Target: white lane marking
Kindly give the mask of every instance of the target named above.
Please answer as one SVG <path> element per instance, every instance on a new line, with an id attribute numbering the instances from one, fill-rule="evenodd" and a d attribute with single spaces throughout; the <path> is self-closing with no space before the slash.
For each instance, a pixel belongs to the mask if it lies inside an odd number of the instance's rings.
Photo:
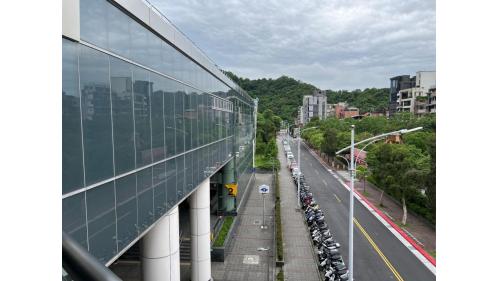
<path id="1" fill-rule="evenodd" d="M 363 200 L 359 196 L 358 194 L 354 193 L 354 197 L 371 213 L 400 241 L 404 246 L 408 248 L 408 250 L 412 253 L 435 275 L 436 273 L 436 267 L 428 260 L 417 250 L 398 232 L 384 219 L 372 208 Z M 306 147 L 312 156 L 317 159 L 320 164 L 326 169 L 329 170 L 318 157 L 306 146 Z M 336 178 L 342 186 L 344 186 L 350 192 L 350 187 L 345 184 L 336 174 L 332 174 L 334 178 Z"/>
<path id="2" fill-rule="evenodd" d="M 318 170 L 315 170 L 316 173 L 319 177 L 319 174 Z"/>
<path id="3" fill-rule="evenodd" d="M 328 186 L 326 181 L 323 179 L 322 181 L 326 187 L 327 186 Z"/>

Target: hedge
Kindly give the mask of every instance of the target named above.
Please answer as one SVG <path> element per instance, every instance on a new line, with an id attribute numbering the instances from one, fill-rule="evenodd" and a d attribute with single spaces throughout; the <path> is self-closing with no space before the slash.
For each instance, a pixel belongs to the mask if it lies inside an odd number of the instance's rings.
<path id="1" fill-rule="evenodd" d="M 224 243 L 226 236 L 229 231 L 234 220 L 234 217 L 232 216 L 226 216 L 224 219 L 224 221 L 220 231 L 219 232 L 216 240 L 214 244 L 214 247 L 222 247 Z"/>

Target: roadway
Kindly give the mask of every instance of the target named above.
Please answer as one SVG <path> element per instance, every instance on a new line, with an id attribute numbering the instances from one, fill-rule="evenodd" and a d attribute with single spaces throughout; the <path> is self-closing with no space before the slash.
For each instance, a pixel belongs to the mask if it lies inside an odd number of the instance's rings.
<path id="1" fill-rule="evenodd" d="M 355 220 L 354 227 L 354 280 L 359 281 L 378 280 L 419 281 L 436 280 L 435 275 L 379 221 L 354 197 L 354 216 Z M 341 245 L 341 252 L 345 262 L 348 263 L 348 226 L 349 204 L 349 191 L 339 183 L 323 165 L 309 152 L 306 146 L 302 143 L 301 150 L 301 169 L 317 203 L 325 213 L 325 219 L 335 238 Z M 292 151 L 297 161 L 297 141 L 293 140 L 291 144 Z M 279 153 L 283 153 L 283 146 L 280 137 L 279 144 Z"/>

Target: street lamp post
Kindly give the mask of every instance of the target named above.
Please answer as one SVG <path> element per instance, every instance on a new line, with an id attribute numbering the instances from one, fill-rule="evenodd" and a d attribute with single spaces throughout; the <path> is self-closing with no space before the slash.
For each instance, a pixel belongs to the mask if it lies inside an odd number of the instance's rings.
<path id="1" fill-rule="evenodd" d="M 353 201 L 355 168 L 354 163 L 354 145 L 355 125 L 351 125 L 351 148 L 350 155 L 351 160 L 350 169 L 350 196 L 349 219 L 349 281 L 353 281 L 353 207 L 354 203 Z"/>
<path id="2" fill-rule="evenodd" d="M 349 271 L 349 281 L 353 281 L 353 240 L 353 211 L 354 199 L 353 201 L 354 193 L 354 182 L 356 167 L 356 162 L 359 155 L 367 146 L 390 135 L 399 135 L 408 133 L 423 129 L 419 127 L 411 129 L 402 129 L 397 131 L 386 133 L 369 138 L 356 143 L 354 143 L 355 129 L 355 125 L 351 125 L 351 145 L 340 150 L 336 152 L 336 156 L 350 148 L 350 163 L 349 167 L 350 173 L 350 195 L 349 218 L 349 263 L 348 267 Z M 358 154 L 355 162 L 354 150 L 355 146 L 367 142 L 368 142 Z"/>

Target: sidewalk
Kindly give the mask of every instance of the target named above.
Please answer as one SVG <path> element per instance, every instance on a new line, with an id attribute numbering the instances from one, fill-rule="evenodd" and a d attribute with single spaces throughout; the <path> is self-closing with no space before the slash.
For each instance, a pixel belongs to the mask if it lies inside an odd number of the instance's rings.
<path id="1" fill-rule="evenodd" d="M 409 212 L 407 214 L 407 225 L 403 227 L 400 223 L 403 216 L 402 206 L 396 202 L 385 193 L 383 197 L 383 207 L 379 206 L 380 197 L 382 193 L 381 190 L 366 180 L 366 192 L 364 194 L 363 181 L 355 180 L 355 189 L 367 199 L 371 203 L 378 208 L 410 236 L 418 244 L 428 252 L 435 253 L 436 245 L 436 230 L 421 218 L 414 215 Z M 348 171 L 342 170 L 338 170 L 327 164 L 327 160 L 322 162 L 330 167 L 342 178 L 348 186 L 350 181 Z M 314 151 L 319 158 L 320 154 L 311 147 L 310 151 Z"/>
<path id="2" fill-rule="evenodd" d="M 296 280 L 304 281 L 311 280 L 321 280 L 318 272 L 316 260 L 313 255 L 314 251 L 309 236 L 309 232 L 303 218 L 302 211 L 299 212 L 296 210 L 297 206 L 296 187 L 286 166 L 286 160 L 284 156 L 284 152 L 280 137 L 278 140 L 278 157 L 281 164 L 281 168 L 279 173 L 281 208 L 281 216 L 283 235 L 284 247 L 284 259 L 285 263 L 283 268 L 285 280 L 291 281 Z"/>
<path id="3" fill-rule="evenodd" d="M 255 183 L 248 188 L 250 188 L 247 201 L 243 205 L 238 213 L 239 221 L 234 232 L 229 249 L 229 253 L 226 257 L 224 262 L 212 262 L 212 276 L 215 281 L 229 280 L 233 281 L 246 280 L 264 281 L 265 280 L 274 280 L 275 273 L 274 240 L 274 202 L 275 194 L 272 185 L 272 174 L 256 173 Z M 270 193 L 265 196 L 265 225 L 267 225 L 267 229 L 261 229 L 262 219 L 262 211 L 263 203 L 261 195 L 258 191 L 258 187 L 263 183 L 271 187 Z"/>

